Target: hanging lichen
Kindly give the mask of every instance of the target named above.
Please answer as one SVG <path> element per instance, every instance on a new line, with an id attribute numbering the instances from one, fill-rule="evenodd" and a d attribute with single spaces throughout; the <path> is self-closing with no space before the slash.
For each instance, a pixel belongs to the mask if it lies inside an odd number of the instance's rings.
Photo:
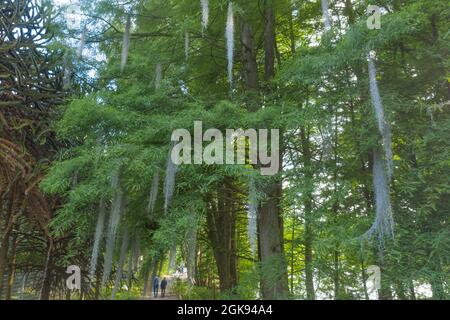
<path id="1" fill-rule="evenodd" d="M 368 59 L 369 78 L 370 86 L 370 92 L 375 116 L 377 120 L 377 124 L 382 140 L 384 153 L 380 148 L 375 148 L 373 154 L 373 180 L 375 199 L 375 205 L 376 215 L 374 223 L 366 234 L 368 238 L 376 237 L 379 242 L 379 251 L 380 259 L 383 260 L 383 253 L 385 238 L 394 238 L 394 223 L 390 197 L 390 188 L 389 186 L 393 172 L 393 161 L 391 129 L 389 124 L 386 120 L 381 98 L 378 87 L 376 76 L 376 68 L 374 60 L 375 52 L 370 52 Z"/>
<path id="2" fill-rule="evenodd" d="M 188 30 L 186 28 L 185 33 L 185 60 L 188 61 L 189 57 L 189 53 L 190 39 Z"/>
<path id="3" fill-rule="evenodd" d="M 174 272 L 176 268 L 176 264 L 177 248 L 176 244 L 175 244 L 171 247 L 169 255 L 169 267 L 168 265 L 169 272 Z"/>
<path id="4" fill-rule="evenodd" d="M 375 196 L 375 221 L 372 226 L 366 234 L 369 238 L 375 236 L 378 238 L 380 259 L 382 259 L 385 238 L 394 238 L 394 222 L 391 205 L 389 184 L 391 180 L 393 170 L 392 157 L 391 127 L 385 118 L 383 106 L 378 88 L 374 58 L 375 52 L 369 53 L 369 72 L 370 94 L 379 132 L 382 138 L 384 156 L 379 148 L 375 148 L 373 154 L 373 184 Z"/>
<path id="5" fill-rule="evenodd" d="M 131 263 L 133 272 L 134 271 L 136 271 L 139 269 L 140 249 L 140 238 L 138 234 L 135 234 L 132 244 L 132 252 L 131 252 L 132 259 Z"/>
<path id="6" fill-rule="evenodd" d="M 257 239 L 257 218 L 258 210 L 257 212 L 258 204 L 257 193 L 254 179 L 251 177 L 249 181 L 249 199 L 247 215 L 248 220 L 247 231 L 249 239 L 251 251 L 254 257 L 256 253 Z"/>
<path id="7" fill-rule="evenodd" d="M 436 128 L 437 126 L 434 116 L 433 111 L 434 110 L 430 107 L 428 107 L 427 110 L 427 114 L 429 115 L 431 124 L 433 128 Z"/>
<path id="8" fill-rule="evenodd" d="M 187 264 L 186 263 L 187 269 L 188 281 L 191 285 L 195 285 L 195 274 L 196 270 L 195 269 L 196 265 L 197 241 L 197 222 L 194 216 L 192 223 L 189 228 L 187 232 L 186 238 Z"/>
<path id="9" fill-rule="evenodd" d="M 102 198 L 99 205 L 99 211 L 94 239 L 94 241 L 90 265 L 89 279 L 92 281 L 94 277 L 96 270 L 99 252 L 101 240 L 103 236 L 103 231 L 105 222 L 106 210 L 105 202 Z"/>
<path id="10" fill-rule="evenodd" d="M 232 85 L 233 79 L 233 75 L 232 70 L 233 72 L 234 46 L 234 21 L 233 2 L 230 1 L 228 6 L 228 10 L 226 28 L 226 32 L 225 34 L 227 46 L 227 51 L 228 73 L 228 78 L 230 85 Z"/>
<path id="11" fill-rule="evenodd" d="M 121 71 L 123 71 L 126 65 L 128 56 L 129 47 L 130 43 L 131 29 L 131 16 L 129 15 L 128 14 L 125 29 L 123 37 L 122 49 L 121 60 Z"/>
<path id="12" fill-rule="evenodd" d="M 161 63 L 157 63 L 155 67 L 155 88 L 158 89 L 159 89 L 161 85 L 162 75 L 162 65 Z"/>
<path id="13" fill-rule="evenodd" d="M 126 280 L 128 290 L 130 290 L 132 285 L 133 276 L 134 272 L 133 257 L 133 246 L 130 252 L 128 263 L 127 278 L 127 282 Z"/>
<path id="14" fill-rule="evenodd" d="M 209 21 L 209 0 L 201 0 L 202 16 L 202 30 L 204 30 L 207 28 Z"/>
<path id="15" fill-rule="evenodd" d="M 123 236 L 122 243 L 120 251 L 120 255 L 117 269 L 116 274 L 114 285 L 111 296 L 111 299 L 114 300 L 119 289 L 121 283 L 125 261 L 126 258 L 129 245 L 129 234 L 128 229 L 126 229 Z"/>
<path id="16" fill-rule="evenodd" d="M 387 177 L 390 182 L 393 172 L 393 161 L 392 142 L 391 129 L 390 124 L 386 121 L 384 109 L 382 104 L 382 100 L 380 95 L 377 81 L 376 76 L 376 66 L 374 60 L 375 53 L 371 52 L 369 55 L 368 63 L 370 86 L 370 92 L 375 115 L 376 116 L 378 128 L 382 138 L 383 146 L 386 159 L 387 169 Z"/>
<path id="17" fill-rule="evenodd" d="M 323 157 L 326 162 L 332 158 L 334 148 L 333 143 L 333 133 L 334 135 L 333 125 L 332 112 L 328 112 L 326 115 L 325 119 L 325 123 L 322 130 L 323 144 Z"/>
<path id="18" fill-rule="evenodd" d="M 156 202 L 158 196 L 159 182 L 159 172 L 157 171 L 156 170 L 153 176 L 151 188 L 150 192 L 149 199 L 147 207 L 147 212 L 148 214 L 152 214 L 154 210 Z"/>
<path id="19" fill-rule="evenodd" d="M 168 158 L 166 171 L 166 175 L 164 185 L 164 213 L 167 214 L 171 203 L 174 192 L 175 186 L 176 175 L 178 170 L 178 166 L 174 164 L 171 158 L 171 153 L 170 151 Z"/>
<path id="20" fill-rule="evenodd" d="M 87 29 L 86 25 L 85 25 L 82 32 L 79 45 L 77 51 L 77 59 L 80 59 L 82 56 L 86 40 L 87 33 Z"/>
<path id="21" fill-rule="evenodd" d="M 106 242 L 106 248 L 104 266 L 102 282 L 102 287 L 105 285 L 109 278 L 112 267 L 113 255 L 115 247 L 116 235 L 120 220 L 124 207 L 124 194 L 121 187 L 120 182 L 120 171 L 118 168 L 112 178 L 112 189 L 115 191 L 114 194 L 111 211 Z"/>
<path id="22" fill-rule="evenodd" d="M 331 21 L 329 13 L 329 4 L 328 0 L 323 0 L 321 1 L 322 11 L 323 20 L 324 22 L 325 32 L 329 31 L 331 28 Z"/>
<path id="23" fill-rule="evenodd" d="M 376 236 L 379 241 L 380 248 L 383 248 L 385 239 L 394 237 L 394 223 L 391 205 L 390 197 L 389 184 L 384 161 L 378 148 L 375 148 L 373 156 L 373 182 L 375 198 L 375 205 L 376 213 L 375 222 L 366 234 L 368 238 Z"/>
<path id="24" fill-rule="evenodd" d="M 70 60 L 67 55 L 64 58 L 64 69 L 63 82 L 63 86 L 65 90 L 69 90 L 71 87 L 71 85 L 72 69 Z"/>

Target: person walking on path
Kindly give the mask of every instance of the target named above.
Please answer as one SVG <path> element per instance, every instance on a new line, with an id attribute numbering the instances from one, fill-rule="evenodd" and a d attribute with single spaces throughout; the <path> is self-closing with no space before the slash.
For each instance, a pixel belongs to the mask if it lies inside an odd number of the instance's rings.
<path id="1" fill-rule="evenodd" d="M 158 276 L 155 276 L 154 280 L 153 281 L 153 294 L 155 298 L 158 297 L 158 291 L 160 283 L 160 280 Z"/>
<path id="2" fill-rule="evenodd" d="M 161 282 L 161 286 L 160 284 L 161 290 L 161 294 L 163 298 L 165 297 L 166 289 L 168 282 L 166 278 L 165 276 Z"/>

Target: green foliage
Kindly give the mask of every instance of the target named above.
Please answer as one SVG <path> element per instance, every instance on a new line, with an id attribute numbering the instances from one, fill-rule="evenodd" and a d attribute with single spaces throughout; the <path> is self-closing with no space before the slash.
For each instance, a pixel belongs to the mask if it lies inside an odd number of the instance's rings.
<path id="1" fill-rule="evenodd" d="M 114 29 L 123 30 L 124 9 L 106 1 L 96 2 L 96 14 L 107 18 L 114 27 L 106 32 L 98 49 L 108 57 L 94 82 L 102 89 L 74 99 L 64 108 L 62 117 L 54 126 L 59 138 L 67 143 L 41 184 L 46 193 L 60 195 L 63 204 L 51 224 L 54 234 L 61 236 L 70 231 L 74 233 L 72 240 L 89 252 L 96 221 L 99 199 L 107 199 L 109 208 L 112 196 L 111 176 L 120 164 L 123 170 L 121 180 L 127 196 L 126 212 L 122 222 L 140 236 L 142 251 L 148 265 L 150 257 L 163 259 L 174 245 L 184 248 L 187 232 L 197 225 L 198 245 L 197 286 L 177 281 L 174 289 L 185 299 L 255 299 L 259 297 L 258 283 L 262 274 L 271 277 L 273 284 L 286 274 L 283 266 L 287 263 L 292 298 L 306 298 L 305 280 L 307 233 L 311 232 L 312 266 L 318 294 L 322 298 L 365 299 L 367 295 L 365 268 L 380 262 L 373 244 L 362 243 L 360 236 L 370 227 L 375 213 L 372 182 L 372 149 L 380 144 L 368 90 L 367 55 L 373 49 L 377 54 L 378 80 L 388 119 L 392 125 L 395 168 L 391 194 L 396 225 L 396 239 L 384 251 L 383 272 L 396 299 L 414 298 L 414 288 L 431 283 L 435 298 L 448 298 L 450 237 L 449 233 L 450 115 L 448 107 L 449 52 L 448 23 L 449 7 L 444 0 L 370 1 L 385 8 L 380 31 L 366 28 L 366 0 L 343 11 L 336 4 L 330 9 L 341 19 L 330 33 L 320 38 L 320 9 L 317 1 L 276 1 L 277 49 L 277 76 L 271 83 L 262 82 L 260 93 L 249 95 L 243 83 L 244 62 L 238 61 L 234 73 L 241 75 L 231 93 L 227 82 L 223 29 L 227 1 L 215 1 L 210 11 L 215 20 L 201 36 L 198 2 L 194 1 L 165 1 L 139 1 L 128 62 L 123 74 L 119 73 L 120 35 Z M 256 173 L 248 166 L 181 166 L 177 178 L 174 198 L 168 214 L 164 215 L 161 180 L 155 213 L 150 216 L 146 210 L 152 178 L 157 171 L 164 178 L 172 131 L 181 127 L 193 132 L 193 122 L 202 120 L 204 128 L 279 128 L 283 134 L 282 147 L 284 155 L 282 207 L 284 224 L 285 256 L 260 264 L 251 256 L 246 228 L 247 179 Z M 231 180 L 236 194 L 237 254 L 238 284 L 233 290 L 218 294 L 218 272 L 207 231 L 206 216 L 212 198 L 225 182 Z M 264 22 L 256 2 L 236 0 L 237 22 L 247 21 L 253 26 L 259 77 L 263 79 L 264 54 L 259 45 L 264 39 Z M 164 79 L 159 90 L 154 85 L 156 63 L 163 64 Z M 191 34 L 189 61 L 184 60 L 184 30 Z M 118 296 L 124 299 L 136 297 L 137 291 Z M 178 260 L 187 260 L 183 248 Z M 261 108 L 252 111 L 256 99 Z M 266 200 L 261 192 L 259 200 Z"/>

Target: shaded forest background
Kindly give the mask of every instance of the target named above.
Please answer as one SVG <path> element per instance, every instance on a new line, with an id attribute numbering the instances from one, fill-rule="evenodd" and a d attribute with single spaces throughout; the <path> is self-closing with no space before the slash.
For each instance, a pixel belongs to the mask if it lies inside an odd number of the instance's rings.
<path id="1" fill-rule="evenodd" d="M 208 0 L 83 1 L 77 7 L 37 0 L 0 0 L 0 299 L 138 299 L 147 294 L 153 276 L 171 273 L 179 266 L 187 267 L 187 280 L 174 282 L 173 289 L 184 299 L 448 299 L 450 294 L 450 214 L 449 7 L 446 0 Z M 169 158 L 172 131 L 181 127 L 193 131 L 194 121 L 203 121 L 204 128 L 281 129 L 281 171 L 273 177 L 260 176 L 259 165 L 174 165 Z M 72 264 L 82 268 L 82 291 L 70 292 L 66 286 L 66 268 Z M 381 29 L 369 30 L 367 6 L 376 5 L 382 9 Z M 381 268 L 381 288 L 375 291 L 367 270 L 372 264 Z"/>

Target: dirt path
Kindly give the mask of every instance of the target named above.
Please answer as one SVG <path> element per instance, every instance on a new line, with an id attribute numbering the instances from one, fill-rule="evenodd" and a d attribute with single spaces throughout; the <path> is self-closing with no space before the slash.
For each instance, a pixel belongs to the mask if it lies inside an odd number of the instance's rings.
<path id="1" fill-rule="evenodd" d="M 180 300 L 178 296 L 173 294 L 169 294 L 164 297 L 163 297 L 160 295 L 157 296 L 159 297 L 143 297 L 142 300 Z"/>
<path id="2" fill-rule="evenodd" d="M 166 294 L 163 298 L 160 290 L 157 297 L 153 297 L 153 291 L 152 291 L 141 299 L 142 300 L 180 300 L 180 297 L 175 293 L 170 290 L 171 286 L 171 285 L 175 279 L 175 277 L 171 276 L 166 276 L 166 277 L 169 282 L 169 284 L 167 288 Z M 149 285 L 149 291 L 153 289 Z"/>

